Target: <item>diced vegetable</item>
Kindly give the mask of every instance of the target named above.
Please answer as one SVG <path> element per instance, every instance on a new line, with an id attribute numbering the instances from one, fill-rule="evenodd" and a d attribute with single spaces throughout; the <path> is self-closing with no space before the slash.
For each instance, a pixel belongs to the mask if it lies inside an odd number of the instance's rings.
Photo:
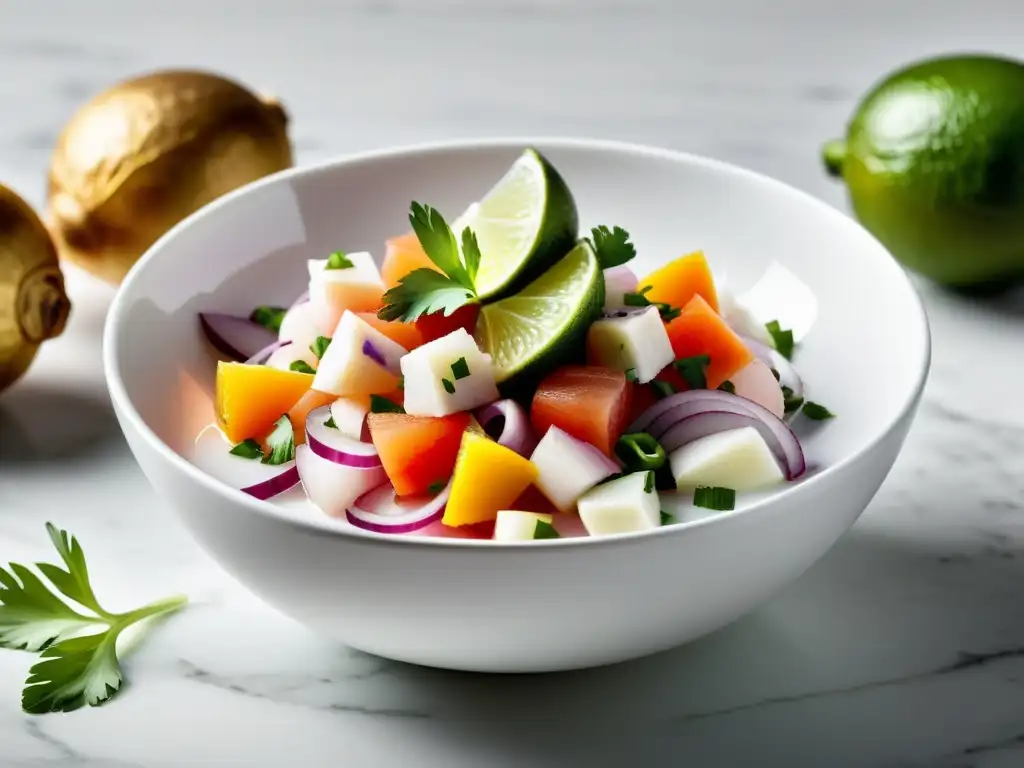
<path id="1" fill-rule="evenodd" d="M 587 337 L 588 361 L 607 368 L 624 371 L 633 370 L 637 383 L 643 384 L 649 382 L 674 359 L 673 349 L 657 308 L 652 306 L 636 310 L 624 311 L 622 316 L 607 317 L 596 321 L 590 326 Z"/>
<path id="2" fill-rule="evenodd" d="M 783 482 L 784 476 L 775 457 L 757 429 L 752 426 L 712 434 L 695 440 L 672 452 L 669 458 L 674 478 L 679 489 L 691 489 L 701 486 L 717 486 L 731 488 L 738 491 L 754 490 Z"/>
<path id="3" fill-rule="evenodd" d="M 618 465 L 595 447 L 568 434 L 555 425 L 548 429 L 531 456 L 531 461 L 536 465 L 538 474 L 535 484 L 560 511 L 570 510 L 581 495 L 601 481 L 619 471 Z"/>
<path id="4" fill-rule="evenodd" d="M 310 279 L 309 290 L 310 302 L 314 310 L 319 328 L 333 328 L 338 324 L 344 312 L 376 312 L 382 305 L 384 285 L 373 257 L 365 252 L 346 254 L 347 262 L 353 266 L 338 269 L 328 268 L 330 259 L 308 261 Z"/>
<path id="5" fill-rule="evenodd" d="M 734 394 L 748 399 L 764 407 L 781 419 L 784 415 L 784 396 L 779 382 L 775 377 L 770 367 L 760 359 L 756 359 L 730 377 L 734 390 Z"/>
<path id="6" fill-rule="evenodd" d="M 701 296 L 712 310 L 718 312 L 718 299 L 712 274 L 702 250 L 678 258 L 639 281 L 640 289 L 651 287 L 645 296 L 653 303 L 659 302 L 675 307 L 684 307 L 696 296 Z"/>
<path id="7" fill-rule="evenodd" d="M 351 312 L 345 311 L 338 325 L 332 340 L 321 358 L 313 387 L 318 390 L 339 395 L 352 395 L 381 394 L 395 389 L 398 385 L 399 362 L 406 350 Z"/>
<path id="8" fill-rule="evenodd" d="M 410 232 L 387 240 L 385 254 L 381 270 L 381 276 L 386 289 L 391 289 L 398 285 L 402 277 L 417 269 L 423 268 L 441 272 L 438 268 L 427 256 L 414 232 Z"/>
<path id="9" fill-rule="evenodd" d="M 333 517 L 343 517 L 346 511 L 360 496 L 387 481 L 383 467 L 352 467 L 330 461 L 315 454 L 308 445 L 301 445 L 296 448 L 296 464 L 301 482 L 309 500 L 326 514 Z"/>
<path id="10" fill-rule="evenodd" d="M 540 514 L 526 511 L 510 510 L 501 510 L 497 513 L 493 539 L 500 541 L 528 541 L 535 540 L 539 521 L 550 526 L 552 522 L 552 516 L 547 514 Z"/>
<path id="11" fill-rule="evenodd" d="M 604 311 L 609 312 L 625 308 L 626 306 L 624 295 L 637 292 L 638 280 L 635 274 L 628 266 L 623 265 L 603 270 L 605 285 L 605 296 Z"/>
<path id="12" fill-rule="evenodd" d="M 412 415 L 441 416 L 460 411 L 471 410 L 499 399 L 491 358 L 480 351 L 473 337 L 463 329 L 458 329 L 447 336 L 427 343 L 401 358 L 401 368 L 405 383 L 405 410 Z"/>
<path id="13" fill-rule="evenodd" d="M 388 321 L 382 320 L 374 313 L 368 312 L 366 313 L 356 313 L 359 317 L 372 327 L 386 336 L 407 350 L 415 349 L 424 343 L 422 334 L 414 323 L 406 323 L 399 321 Z"/>
<path id="14" fill-rule="evenodd" d="M 310 411 L 328 405 L 336 399 L 336 395 L 320 392 L 310 388 L 288 411 L 287 414 L 293 426 L 296 445 L 305 442 L 305 427 L 306 419 Z"/>
<path id="15" fill-rule="evenodd" d="M 468 304 L 457 309 L 451 315 L 446 316 L 441 312 L 421 316 L 414 322 L 422 336 L 423 344 L 443 337 L 459 329 L 463 329 L 472 334 L 475 328 L 480 309 L 478 304 Z"/>
<path id="16" fill-rule="evenodd" d="M 579 440 L 592 444 L 611 458 L 615 442 L 622 433 L 629 415 L 629 391 L 624 372 L 593 366 L 565 366 L 553 372 L 542 381 L 533 398 L 530 411 L 530 418 L 536 434 L 542 437 L 553 424 Z"/>
<path id="17" fill-rule="evenodd" d="M 249 438 L 263 438 L 271 429 L 275 421 L 292 408 L 310 388 L 314 377 L 309 374 L 281 370 L 264 366 L 222 361 L 218 363 L 216 383 L 216 411 L 217 423 L 231 442 L 236 443 Z"/>
<path id="18" fill-rule="evenodd" d="M 707 388 L 715 389 L 754 359 L 754 355 L 743 341 L 724 321 L 701 296 L 695 296 L 684 308 L 681 315 L 667 325 L 667 331 L 676 359 L 681 359 L 707 355 L 710 359 L 706 372 Z"/>
<path id="19" fill-rule="evenodd" d="M 503 399 L 490 404 L 479 412 L 480 424 L 474 418 L 471 429 L 475 426 L 481 434 L 485 434 L 505 446 L 524 456 L 528 456 L 538 444 L 524 409 L 515 400 Z"/>
<path id="20" fill-rule="evenodd" d="M 444 525 L 456 527 L 494 520 L 499 510 L 506 509 L 538 477 L 535 465 L 515 452 L 487 438 L 466 432 L 463 437 L 454 472 L 450 496 L 442 521 Z"/>
<path id="21" fill-rule="evenodd" d="M 371 439 L 396 493 L 401 496 L 435 493 L 447 483 L 453 472 L 464 433 L 469 423 L 470 415 L 464 412 L 438 418 L 392 413 L 370 413 L 367 418 Z"/>
<path id="22" fill-rule="evenodd" d="M 646 530 L 660 527 L 660 506 L 659 495 L 654 485 L 654 472 L 640 472 L 623 476 L 598 486 L 581 496 L 577 503 L 581 521 L 591 536 L 598 536 Z"/>
<path id="23" fill-rule="evenodd" d="M 369 409 L 368 399 L 358 398 L 338 398 L 331 404 L 330 410 L 334 428 L 338 429 L 345 436 L 355 440 L 363 440 L 364 428 Z"/>

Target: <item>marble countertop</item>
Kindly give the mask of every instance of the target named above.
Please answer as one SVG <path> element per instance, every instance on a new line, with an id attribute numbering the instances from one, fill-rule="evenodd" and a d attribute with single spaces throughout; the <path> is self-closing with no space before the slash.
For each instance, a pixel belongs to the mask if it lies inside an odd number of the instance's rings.
<path id="1" fill-rule="evenodd" d="M 923 406 L 899 462 L 862 519 L 819 564 L 770 603 L 733 626 L 683 649 L 608 669 L 540 677 L 488 677 L 432 671 L 383 661 L 329 643 L 268 609 L 232 581 L 191 541 L 139 472 L 117 428 L 102 378 L 99 340 L 111 289 L 68 267 L 74 314 L 65 336 L 46 345 L 27 378 L 0 398 L 0 558 L 25 561 L 48 554 L 43 522 L 51 519 L 83 539 L 99 591 L 120 607 L 185 590 L 193 606 L 157 628 L 124 661 L 130 685 L 111 705 L 62 716 L 28 717 L 20 712 L 19 691 L 31 658 L 0 651 L 0 764 L 6 767 L 367 766 L 434 768 L 537 766 L 923 766 L 992 768 L 1024 765 L 1024 413 L 1019 392 L 1024 368 L 1024 297 L 974 302 L 921 285 L 935 334 L 934 364 Z M 114 0 L 0 3 L 0 179 L 41 206 L 46 166 L 57 133 L 78 103 L 118 79 L 156 67 L 202 65 L 280 94 L 291 114 L 298 161 L 305 163 L 348 151 L 446 137 L 510 134 L 587 135 L 651 143 L 711 155 L 774 175 L 845 209 L 844 193 L 820 169 L 818 145 L 841 131 L 858 95 L 879 75 L 913 57 L 952 50 L 990 50 L 1023 56 L 1024 5 L 1017 0 L 686 2 L 679 0 L 430 0 L 178 1 L 160 5 Z"/>

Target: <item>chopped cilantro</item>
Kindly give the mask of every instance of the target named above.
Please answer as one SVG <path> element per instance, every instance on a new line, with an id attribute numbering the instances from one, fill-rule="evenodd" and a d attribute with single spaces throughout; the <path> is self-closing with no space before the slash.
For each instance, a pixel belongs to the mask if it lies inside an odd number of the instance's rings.
<path id="1" fill-rule="evenodd" d="M 452 373 L 455 380 L 459 380 L 467 377 L 471 374 L 465 357 L 458 358 L 458 360 L 451 364 Z"/>
<path id="2" fill-rule="evenodd" d="M 552 524 L 539 519 L 537 519 L 533 538 L 536 540 L 543 539 L 556 539 L 561 537 Z"/>
<path id="3" fill-rule="evenodd" d="M 441 492 L 447 485 L 447 481 L 438 480 L 434 482 L 429 485 L 427 490 L 430 495 L 435 495 Z"/>
<path id="4" fill-rule="evenodd" d="M 625 376 L 628 381 L 634 383 L 638 382 L 638 377 L 635 368 L 630 368 L 625 371 Z"/>
<path id="5" fill-rule="evenodd" d="M 707 387 L 706 374 L 706 368 L 710 363 L 710 356 L 705 354 L 680 359 L 675 361 L 673 365 L 686 382 L 689 389 L 702 389 Z"/>
<path id="6" fill-rule="evenodd" d="M 674 516 L 668 513 L 661 509 L 660 514 L 660 521 L 662 526 L 671 524 L 675 522 Z"/>
<path id="7" fill-rule="evenodd" d="M 370 413 L 405 413 L 404 408 L 388 398 L 384 396 L 375 394 L 370 394 Z"/>
<path id="8" fill-rule="evenodd" d="M 444 388 L 447 393 L 451 394 L 455 394 L 456 390 L 454 383 L 450 380 L 446 378 L 442 378 L 441 381 Z"/>
<path id="9" fill-rule="evenodd" d="M 735 394 L 735 387 L 731 381 L 725 380 L 718 388 L 719 390 L 731 394 Z"/>
<path id="10" fill-rule="evenodd" d="M 263 451 L 258 441 L 249 438 L 232 447 L 228 453 L 247 459 L 263 459 Z"/>
<path id="11" fill-rule="evenodd" d="M 627 306 L 640 307 L 653 306 L 657 307 L 663 321 L 666 322 L 673 320 L 681 315 L 681 309 L 672 306 L 663 302 L 653 302 L 648 299 L 646 295 L 652 288 L 652 286 L 645 286 L 637 292 L 624 294 L 623 299 L 623 303 Z"/>
<path id="12" fill-rule="evenodd" d="M 792 389 L 784 385 L 781 388 L 784 399 L 784 410 L 785 414 L 789 414 L 794 413 L 799 410 L 804 403 L 804 398 L 795 395 Z"/>
<path id="13" fill-rule="evenodd" d="M 718 511 L 729 511 L 735 508 L 736 491 L 730 488 L 701 486 L 695 489 L 693 502 L 695 506 Z"/>
<path id="14" fill-rule="evenodd" d="M 602 269 L 606 269 L 624 264 L 637 256 L 635 247 L 629 240 L 629 233 L 616 225 L 611 230 L 606 226 L 601 225 L 590 230 L 592 237 L 591 242 Z"/>
<path id="15" fill-rule="evenodd" d="M 254 309 L 250 315 L 249 320 L 266 328 L 275 332 L 279 332 L 283 318 L 287 311 L 285 308 L 270 306 L 261 306 Z"/>
<path id="16" fill-rule="evenodd" d="M 663 399 L 677 393 L 675 389 L 670 383 L 655 379 L 649 383 L 658 399 Z"/>
<path id="17" fill-rule="evenodd" d="M 806 401 L 803 406 L 802 413 L 809 418 L 817 421 L 830 419 L 836 417 L 827 408 L 817 403 L 810 401 Z"/>
<path id="18" fill-rule="evenodd" d="M 334 270 L 351 268 L 355 267 L 353 263 L 344 252 L 339 250 L 334 252 L 328 257 L 326 266 L 325 267 L 326 270 Z"/>
<path id="19" fill-rule="evenodd" d="M 787 359 L 791 359 L 794 350 L 795 344 L 792 330 L 782 329 L 777 320 L 773 320 L 764 325 L 772 337 L 776 350 Z"/>
<path id="20" fill-rule="evenodd" d="M 338 429 L 336 424 L 332 415 L 325 423 L 324 421 L 324 426 L 328 428 Z"/>
<path id="21" fill-rule="evenodd" d="M 318 336 L 314 342 L 310 345 L 310 349 L 317 358 L 321 359 L 332 341 L 329 337 L 322 336 Z"/>
<path id="22" fill-rule="evenodd" d="M 289 366 L 289 370 L 291 371 L 309 374 L 315 374 L 315 369 L 303 360 L 294 360 Z"/>
<path id="23" fill-rule="evenodd" d="M 263 458 L 263 463 L 270 465 L 279 465 L 292 461 L 295 457 L 294 431 L 290 420 L 285 413 L 275 422 L 274 427 L 267 439 L 267 445 L 270 452 Z"/>
<path id="24" fill-rule="evenodd" d="M 645 479 L 644 492 L 647 493 L 652 493 L 655 488 L 655 471 L 647 471 Z"/>

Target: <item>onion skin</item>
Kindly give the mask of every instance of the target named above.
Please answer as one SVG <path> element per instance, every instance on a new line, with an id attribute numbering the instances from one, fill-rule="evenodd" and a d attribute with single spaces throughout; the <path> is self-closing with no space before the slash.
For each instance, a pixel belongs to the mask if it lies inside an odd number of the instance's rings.
<path id="1" fill-rule="evenodd" d="M 260 97 L 228 79 L 201 71 L 162 71 L 124 81 L 97 95 L 74 115 L 58 139 L 50 167 L 47 217 L 61 255 L 110 283 L 118 284 L 140 255 L 174 224 L 228 191 L 292 165 L 292 151 L 287 132 L 287 114 L 274 99 Z"/>
<path id="2" fill-rule="evenodd" d="M 28 368 L 42 343 L 63 333 L 72 305 L 67 297 L 55 247 L 45 227 L 33 210 L 13 191 L 0 184 L 0 392 L 15 382 Z"/>

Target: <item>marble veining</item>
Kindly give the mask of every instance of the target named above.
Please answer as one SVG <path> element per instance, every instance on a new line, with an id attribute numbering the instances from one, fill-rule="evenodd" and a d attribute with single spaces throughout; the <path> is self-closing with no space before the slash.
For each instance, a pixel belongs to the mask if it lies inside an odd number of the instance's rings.
<path id="1" fill-rule="evenodd" d="M 431 768 L 534 766 L 713 766 L 1010 768 L 1024 765 L 1024 415 L 1019 393 L 1024 367 L 1024 291 L 988 301 L 957 296 L 920 283 L 934 333 L 934 365 L 920 415 L 888 480 L 860 521 L 820 563 L 764 607 L 721 632 L 683 648 L 617 667 L 550 676 L 495 677 L 439 672 L 373 658 L 318 638 L 250 597 L 198 549 L 151 490 L 127 451 L 110 408 L 99 359 L 101 326 L 113 290 L 70 268 L 67 281 L 75 309 L 66 335 L 46 347 L 27 378 L 0 398 L 0 557 L 28 561 L 48 555 L 42 522 L 52 519 L 84 540 L 97 589 L 116 608 L 182 591 L 194 602 L 124 654 L 128 688 L 108 706 L 63 716 L 27 717 L 20 712 L 19 693 L 31 656 L 0 651 L 0 766 L 16 768 L 180 768 L 184 766 L 404 766 Z M 82 99 L 122 77 L 157 67 L 198 66 L 221 70 L 284 98 L 300 163 L 382 145 L 473 135 L 578 134 L 646 142 L 708 154 L 774 175 L 846 210 L 842 190 L 821 173 L 817 147 L 840 131 L 860 92 L 885 71 L 919 55 L 977 48 L 1023 57 L 1024 6 L 1014 0 L 837 3 L 796 0 L 722 2 L 539 0 L 304 0 L 291 3 L 191 0 L 156 5 L 114 0 L 0 3 L 0 103 L 0 179 L 41 206 L 49 154 L 61 126 Z"/>

